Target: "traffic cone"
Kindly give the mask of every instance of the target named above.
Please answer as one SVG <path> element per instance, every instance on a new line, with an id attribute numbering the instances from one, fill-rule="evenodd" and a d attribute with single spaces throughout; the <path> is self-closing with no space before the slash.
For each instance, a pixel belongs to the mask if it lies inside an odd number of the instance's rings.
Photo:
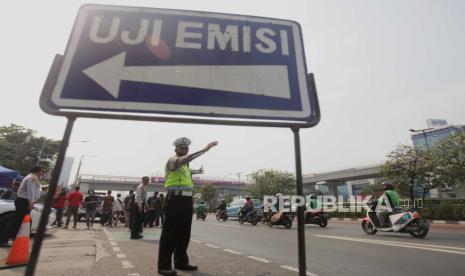
<path id="1" fill-rule="evenodd" d="M 30 223 L 31 221 L 29 213 L 24 218 L 18 233 L 15 239 L 11 250 L 8 256 L 6 263 L 8 265 L 13 265 L 24 264 L 28 262 L 29 254 L 29 250 L 30 238 L 29 240 L 30 232 Z"/>

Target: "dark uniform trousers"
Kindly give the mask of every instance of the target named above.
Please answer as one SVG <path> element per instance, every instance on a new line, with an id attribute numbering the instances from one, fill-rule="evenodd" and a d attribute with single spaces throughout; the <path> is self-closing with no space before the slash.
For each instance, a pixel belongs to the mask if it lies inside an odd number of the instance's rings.
<path id="1" fill-rule="evenodd" d="M 144 216 L 144 211 L 140 212 L 139 213 L 139 208 L 137 204 L 138 203 L 134 203 L 132 210 L 132 214 L 134 219 L 132 225 L 130 225 L 131 229 L 131 237 L 133 238 L 138 236 L 143 230 L 143 226 L 145 215 Z"/>
<path id="2" fill-rule="evenodd" d="M 158 259 L 158 269 L 171 269 L 172 265 L 171 259 L 174 252 L 174 260 L 175 266 L 181 266 L 189 263 L 187 252 L 187 250 L 190 240 L 193 211 L 193 202 L 191 196 L 174 195 L 174 192 L 168 192 L 163 204 L 163 208 L 165 215 L 165 219 L 160 239 Z"/>
<path id="3" fill-rule="evenodd" d="M 23 220 L 26 215 L 30 213 L 29 206 L 29 200 L 25 198 L 17 197 L 14 202 L 16 210 L 15 215 L 11 223 L 6 227 L 4 229 L 2 233 L 0 233 L 0 242 L 6 242 L 11 238 L 15 239 Z"/>

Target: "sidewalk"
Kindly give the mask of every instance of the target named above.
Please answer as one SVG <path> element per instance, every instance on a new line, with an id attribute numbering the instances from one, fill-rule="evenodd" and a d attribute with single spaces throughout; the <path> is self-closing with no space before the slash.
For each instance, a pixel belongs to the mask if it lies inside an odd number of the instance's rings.
<path id="1" fill-rule="evenodd" d="M 123 276 L 133 276 L 158 275 L 156 270 L 159 236 L 162 229 L 156 228 L 144 228 L 144 239 L 135 241 L 129 239 L 128 229 L 123 227 L 103 228 L 99 225 L 95 225 L 95 230 L 84 230 L 84 224 L 79 224 L 77 230 L 69 229 L 59 229 L 53 234 L 45 237 L 35 275 L 40 276 Z M 250 256 L 245 253 L 221 248 L 214 245 L 193 239 L 189 247 L 190 262 L 199 266 L 199 271 L 189 273 L 178 271 L 178 275 L 199 275 L 203 276 L 218 275 L 298 275 L 294 267 L 274 263 L 258 256 Z M 0 270 L 0 276 L 15 276 L 24 275 L 25 267 Z M 7 255 L 7 249 L 0 249 L 0 259 L 5 259 Z"/>
<path id="2" fill-rule="evenodd" d="M 45 237 L 41 251 L 38 264 L 36 268 L 36 275 L 69 275 L 68 272 L 75 270 L 88 270 L 94 268 L 97 252 L 97 246 L 96 231 L 100 231 L 99 227 L 95 230 L 85 230 L 81 224 L 77 230 L 72 229 L 70 230 L 59 229 L 52 234 Z M 4 270 L 0 270 L 0 275 L 24 275 L 25 267 L 23 267 Z M 0 260 L 6 259 L 9 250 L 1 248 L 0 251 Z M 32 248 L 33 238 L 31 241 L 31 250 Z"/>

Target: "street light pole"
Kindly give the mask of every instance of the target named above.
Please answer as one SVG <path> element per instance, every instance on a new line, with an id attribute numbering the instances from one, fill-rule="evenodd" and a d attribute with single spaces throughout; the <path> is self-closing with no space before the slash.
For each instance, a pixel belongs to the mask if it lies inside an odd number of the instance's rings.
<path id="1" fill-rule="evenodd" d="M 74 183 L 74 185 L 77 185 L 78 183 L 78 179 L 82 164 L 83 158 L 86 157 L 96 157 L 96 155 L 89 156 L 83 155 L 81 155 L 78 167 L 75 178 Z"/>
<path id="2" fill-rule="evenodd" d="M 81 155 L 78 167 L 75 178 L 74 183 L 74 185 L 77 185 L 78 179 L 78 178 L 80 171 L 81 167 L 83 158 L 85 157 L 85 155 Z"/>

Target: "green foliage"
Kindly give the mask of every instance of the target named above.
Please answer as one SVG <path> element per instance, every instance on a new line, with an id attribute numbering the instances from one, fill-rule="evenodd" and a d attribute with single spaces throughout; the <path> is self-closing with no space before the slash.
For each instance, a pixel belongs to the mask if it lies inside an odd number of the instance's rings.
<path id="1" fill-rule="evenodd" d="M 445 220 L 453 220 L 454 218 L 452 212 L 453 208 L 451 204 L 445 203 L 441 203 L 434 212 L 438 215 L 437 216 Z"/>
<path id="2" fill-rule="evenodd" d="M 381 169 L 381 170 L 385 178 L 390 181 L 395 185 L 398 192 L 403 195 L 409 195 L 412 200 L 413 198 L 413 189 L 415 185 L 422 185 L 427 182 L 426 179 L 430 175 L 431 167 L 430 157 L 427 152 L 420 150 L 408 145 L 400 145 L 386 157 L 389 157 Z"/>
<path id="3" fill-rule="evenodd" d="M 25 128 L 14 124 L 7 126 L 0 126 L 0 165 L 19 171 L 22 175 L 26 175 L 29 172 L 30 168 L 38 163 L 47 170 L 55 159 L 59 151 L 60 141 L 49 139 L 45 137 L 36 137 L 34 130 Z"/>
<path id="4" fill-rule="evenodd" d="M 200 192 L 201 196 L 201 200 L 202 200 L 208 203 L 211 208 L 215 206 L 214 201 L 216 199 L 217 195 L 218 192 L 216 187 L 214 185 L 210 184 L 206 184 L 201 187 Z"/>
<path id="5" fill-rule="evenodd" d="M 465 180 L 465 134 L 454 134 L 443 140 L 437 143 L 431 148 L 431 152 L 433 164 L 432 168 L 431 179 L 433 186 L 442 188 L 447 187 L 452 187 L 460 185 L 464 186 Z"/>
<path id="6" fill-rule="evenodd" d="M 226 195 L 224 199 L 225 199 L 227 204 L 231 203 L 233 200 L 234 196 L 232 195 Z"/>
<path id="7" fill-rule="evenodd" d="M 465 133 L 458 133 L 451 135 L 447 138 L 436 143 L 426 151 L 422 150 L 406 145 L 400 145 L 388 155 L 388 159 L 382 168 L 382 173 L 387 180 L 394 182 L 399 192 L 404 195 L 408 193 L 413 200 L 413 187 L 418 186 L 426 189 L 435 188 L 444 188 L 448 187 L 465 188 Z"/>
<path id="8" fill-rule="evenodd" d="M 432 208 L 426 207 L 421 209 L 420 208 L 420 212 L 421 216 L 425 219 L 433 219 L 434 217 L 434 209 Z"/>
<path id="9" fill-rule="evenodd" d="M 266 195 L 274 195 L 278 193 L 286 194 L 287 195 L 295 193 L 295 189 L 296 181 L 295 177 L 292 173 L 270 169 L 263 169 L 253 172 L 250 176 L 250 184 L 248 188 L 248 192 L 255 198 L 262 199 Z"/>

